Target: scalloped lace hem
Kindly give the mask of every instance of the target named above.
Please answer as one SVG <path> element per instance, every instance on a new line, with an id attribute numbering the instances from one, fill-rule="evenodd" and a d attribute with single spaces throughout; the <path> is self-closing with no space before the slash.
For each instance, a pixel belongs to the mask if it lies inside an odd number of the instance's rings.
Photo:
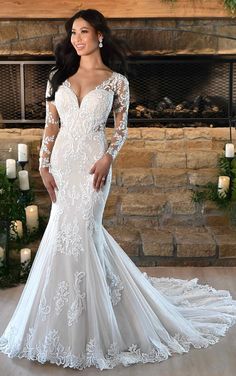
<path id="1" fill-rule="evenodd" d="M 142 363 L 142 364 L 160 362 L 166 360 L 171 356 L 175 354 L 180 354 L 187 353 L 192 347 L 198 349 L 205 348 L 218 342 L 220 336 L 224 336 L 228 330 L 236 321 L 236 319 L 232 319 L 230 323 L 221 326 L 218 332 L 218 336 L 209 333 L 205 330 L 198 330 L 203 336 L 201 341 L 195 341 L 185 336 L 178 333 L 175 334 L 168 345 L 163 344 L 163 348 L 159 349 L 154 345 L 155 340 L 150 338 L 150 342 L 153 343 L 152 349 L 149 353 L 142 352 L 141 348 L 136 344 L 132 344 L 127 351 L 120 351 L 116 343 L 111 344 L 105 355 L 102 352 L 96 345 L 94 338 L 89 341 L 86 347 L 86 351 L 78 356 L 72 353 L 70 348 L 66 349 L 59 341 L 58 331 L 54 330 L 50 331 L 49 336 L 54 338 L 55 343 L 53 345 L 50 340 L 43 342 L 51 344 L 49 348 L 40 351 L 40 344 L 34 348 L 25 346 L 23 351 L 14 350 L 9 346 L 10 341 L 3 337 L 0 338 L 0 351 L 6 354 L 10 358 L 18 357 L 19 358 L 24 358 L 44 364 L 47 362 L 66 368 L 67 367 L 80 370 L 93 366 L 101 370 L 106 369 L 111 369 L 118 365 L 129 366 L 133 364 Z"/>

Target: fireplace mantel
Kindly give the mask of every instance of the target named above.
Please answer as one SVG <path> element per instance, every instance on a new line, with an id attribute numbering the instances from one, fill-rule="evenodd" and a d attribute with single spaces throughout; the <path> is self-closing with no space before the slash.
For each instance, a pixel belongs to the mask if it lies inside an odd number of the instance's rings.
<path id="1" fill-rule="evenodd" d="M 232 14 L 228 10 L 224 8 L 224 4 L 223 0 L 200 1 L 198 0 L 177 0 L 174 4 L 161 0 L 121 0 L 114 5 L 113 1 L 88 0 L 80 3 L 76 0 L 65 1 L 63 0 L 54 0 L 50 2 L 47 0 L 42 0 L 33 4 L 31 0 L 23 0 L 19 1 L 11 0 L 1 0 L 0 19 L 4 20 L 15 19 L 63 19 L 68 18 L 82 8 L 95 8 L 102 12 L 107 18 L 210 18 L 231 18 Z"/>

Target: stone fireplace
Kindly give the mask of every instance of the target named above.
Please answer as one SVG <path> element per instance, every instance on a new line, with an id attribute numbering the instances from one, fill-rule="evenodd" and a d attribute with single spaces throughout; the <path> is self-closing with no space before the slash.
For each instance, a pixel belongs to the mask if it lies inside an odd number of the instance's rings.
<path id="1" fill-rule="evenodd" d="M 224 145 L 229 139 L 229 119 L 234 126 L 236 91 L 235 83 L 236 45 L 236 21 L 231 19 L 164 20 L 160 19 L 110 19 L 109 24 L 117 35 L 125 38 L 135 53 L 130 59 L 131 104 L 129 118 L 129 137 L 114 164 L 112 188 L 105 210 L 104 224 L 130 256 L 140 265 L 187 265 L 234 265 L 236 258 L 236 238 L 228 214 L 217 209 L 210 201 L 203 206 L 193 204 L 191 198 L 192 190 L 197 186 L 217 179 L 217 158 L 222 152 Z M 1 88 L 0 111 L 2 115 L 0 122 L 0 162 L 4 163 L 5 159 L 17 156 L 17 142 L 27 143 L 30 147 L 30 162 L 28 166 L 37 197 L 40 213 L 48 216 L 50 209 L 50 200 L 38 172 L 38 154 L 44 126 L 44 95 L 47 73 L 53 61 L 53 48 L 64 32 L 63 21 L 22 20 L 16 21 L 0 21 L 0 50 L 1 54 L 0 75 Z M 109 140 L 112 133 L 113 122 L 110 118 L 106 132 Z M 236 144 L 236 132 L 232 126 L 232 141 Z"/>

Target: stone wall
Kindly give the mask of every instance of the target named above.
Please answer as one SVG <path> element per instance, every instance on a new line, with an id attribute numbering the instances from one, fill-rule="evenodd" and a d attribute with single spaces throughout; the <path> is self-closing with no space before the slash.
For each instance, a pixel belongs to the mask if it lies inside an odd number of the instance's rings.
<path id="1" fill-rule="evenodd" d="M 129 128 L 128 138 L 112 166 L 113 172 L 112 185 L 105 209 L 104 218 L 104 225 L 117 241 L 136 262 L 141 265 L 172 264 L 189 265 L 234 265 L 236 258 L 236 242 L 235 227 L 231 226 L 229 216 L 210 202 L 202 207 L 192 202 L 192 191 L 196 185 L 203 185 L 209 181 L 217 182 L 217 157 L 223 152 L 223 148 L 229 137 L 229 128 L 182 128 L 178 129 L 152 128 Z M 13 128 L 0 130 L 0 160 L 3 164 L 6 158 L 12 157 L 17 159 L 17 144 L 21 142 L 29 144 L 30 156 L 30 162 L 28 167 L 31 183 L 35 185 L 36 202 L 39 206 L 39 214 L 49 216 L 51 204 L 49 196 L 43 185 L 38 170 L 38 156 L 43 129 L 24 129 Z M 108 142 L 113 131 L 111 128 L 106 128 Z M 236 142 L 236 132 L 233 128 L 233 141 Z M 11 147 L 13 152 L 8 153 Z"/>
<path id="2" fill-rule="evenodd" d="M 108 23 L 115 35 L 125 38 L 133 50 L 139 54 L 158 54 L 162 55 L 175 54 L 231 54 L 236 53 L 236 43 L 235 39 L 236 31 L 236 19 L 195 19 L 191 20 L 177 19 L 148 19 L 109 19 Z M 42 20 L 13 20 L 9 21 L 0 21 L 0 53 L 2 57 L 11 55 L 46 56 L 52 56 L 54 48 L 59 39 L 64 36 L 64 21 L 52 20 L 48 21 Z"/>

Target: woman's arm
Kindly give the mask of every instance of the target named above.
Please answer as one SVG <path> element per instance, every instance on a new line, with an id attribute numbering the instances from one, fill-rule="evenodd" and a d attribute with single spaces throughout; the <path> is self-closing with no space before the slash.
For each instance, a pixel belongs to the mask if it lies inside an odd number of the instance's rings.
<path id="1" fill-rule="evenodd" d="M 56 138 L 59 131 L 59 115 L 55 106 L 54 101 L 49 101 L 51 102 L 46 101 L 46 112 L 44 132 L 41 146 L 39 154 L 39 170 L 44 184 L 49 194 L 52 201 L 55 202 L 56 198 L 55 189 L 59 190 L 58 189 L 57 185 L 53 176 L 49 171 L 50 163 L 50 158 L 53 146 Z M 51 85 L 48 79 L 45 98 L 51 94 Z"/>
<path id="2" fill-rule="evenodd" d="M 55 142 L 55 140 L 59 131 L 59 116 L 58 112 L 54 103 L 54 101 L 46 101 L 46 111 L 45 124 L 41 147 L 40 149 L 39 156 L 39 169 L 47 167 L 51 166 L 50 165 L 50 158 L 53 146 Z M 48 97 L 51 93 L 51 85 L 48 79 L 47 84 L 46 93 L 45 97 Z"/>
<path id="3" fill-rule="evenodd" d="M 128 129 L 127 125 L 128 121 L 128 113 L 130 96 L 129 89 L 129 82 L 125 76 L 121 76 L 123 77 L 118 80 L 117 84 L 113 106 L 114 122 L 114 126 L 115 130 L 111 138 L 111 141 L 108 148 L 106 152 L 112 156 L 112 160 L 114 160 L 124 143 L 128 135 Z"/>

